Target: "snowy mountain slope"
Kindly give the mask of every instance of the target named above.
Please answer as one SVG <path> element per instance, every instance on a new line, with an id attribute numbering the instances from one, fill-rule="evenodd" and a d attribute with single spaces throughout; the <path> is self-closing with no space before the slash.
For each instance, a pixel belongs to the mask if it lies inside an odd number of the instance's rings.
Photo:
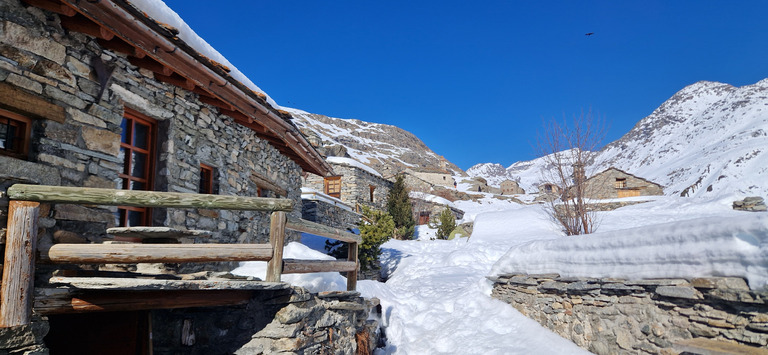
<path id="1" fill-rule="evenodd" d="M 386 176 L 394 174 L 408 168 L 425 168 L 438 169 L 441 165 L 441 157 L 430 149 L 418 138 L 409 132 L 394 126 L 367 122 L 354 119 L 340 119 L 306 112 L 301 110 L 282 107 L 293 115 L 295 124 L 302 129 L 308 129 L 319 135 L 325 145 L 338 144 L 344 146 L 351 157 L 372 167 Z M 454 174 L 464 175 L 462 170 L 450 162 L 446 162 L 448 170 L 452 170 Z"/>
<path id="2" fill-rule="evenodd" d="M 768 78 L 757 83 L 738 88 L 725 84 L 713 82 L 698 82 L 683 89 L 666 101 L 650 115 L 639 121 L 634 128 L 618 140 L 607 145 L 596 155 L 592 165 L 588 169 L 588 174 L 598 172 L 612 166 L 663 185 L 666 195 L 680 195 L 715 198 L 726 195 L 747 196 L 768 194 L 768 138 Z M 480 164 L 467 170 L 492 181 L 501 181 L 498 176 L 520 178 L 522 187 L 528 191 L 537 191 L 529 188 L 541 183 L 541 171 L 546 168 L 546 163 L 541 157 L 530 161 L 518 162 L 507 168 L 505 175 L 497 170 L 482 169 L 489 164 Z M 495 174 L 492 178 L 480 172 Z"/>
<path id="3" fill-rule="evenodd" d="M 594 164 L 601 167 L 616 166 L 636 175 L 648 178 L 665 186 L 665 193 L 669 195 L 683 194 L 688 196 L 715 197 L 724 194 L 749 195 L 765 195 L 768 190 L 768 78 L 755 84 L 738 88 L 725 84 L 709 82 L 700 82 L 689 86 L 674 95 L 620 139 L 606 146 L 599 154 Z"/>

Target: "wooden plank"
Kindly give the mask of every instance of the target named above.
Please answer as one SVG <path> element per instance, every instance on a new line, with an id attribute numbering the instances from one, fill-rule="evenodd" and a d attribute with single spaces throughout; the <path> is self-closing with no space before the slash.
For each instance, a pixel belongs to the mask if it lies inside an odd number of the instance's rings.
<path id="1" fill-rule="evenodd" d="M 357 264 L 354 262 L 343 260 L 306 260 L 284 259 L 283 268 L 283 273 L 286 274 L 307 273 L 326 272 L 350 272 L 357 269 Z"/>
<path id="2" fill-rule="evenodd" d="M 0 327 L 11 327 L 29 324 L 32 310 L 32 291 L 34 287 L 34 266 L 40 204 L 36 202 L 20 201 L 10 201 L 7 228 L 7 238 L 3 271 L 2 285 L 0 285 Z"/>
<path id="3" fill-rule="evenodd" d="M 248 290 L 252 291 L 277 290 L 289 288 L 289 284 L 254 280 L 238 280 L 222 279 L 200 280 L 154 279 L 127 277 L 91 277 L 83 276 L 71 277 L 54 276 L 47 281 L 51 285 L 60 285 L 79 290 L 124 291 L 193 290 Z"/>
<path id="4" fill-rule="evenodd" d="M 58 14 L 70 17 L 76 14 L 75 10 L 68 6 L 64 5 L 60 2 L 51 0 L 24 0 L 24 2 L 30 5 L 44 9 Z"/>
<path id="5" fill-rule="evenodd" d="M 114 33 L 113 33 L 82 15 L 77 14 L 71 17 L 60 16 L 60 20 L 61 26 L 70 31 L 82 33 L 101 39 L 110 40 L 114 37 Z"/>
<path id="6" fill-rule="evenodd" d="M 169 309 L 197 307 L 229 306 L 246 304 L 257 291 L 245 290 L 210 290 L 188 291 L 148 291 L 136 292 L 114 291 L 89 291 L 58 289 L 37 289 L 34 307 L 35 312 L 42 315 L 99 312 L 132 311 L 159 309 Z"/>
<path id="7" fill-rule="evenodd" d="M 165 76 L 171 76 L 174 72 L 172 69 L 148 57 L 141 58 L 129 56 L 128 59 L 131 64 L 141 68 L 149 70 L 154 73 L 159 74 Z"/>
<path id="8" fill-rule="evenodd" d="M 293 201 L 288 199 L 201 194 L 112 189 L 16 184 L 8 188 L 7 193 L 9 199 L 45 202 L 121 206 L 156 207 L 195 208 L 268 211 L 293 211 Z"/>
<path id="9" fill-rule="evenodd" d="M 693 338 L 679 341 L 675 343 L 673 347 L 676 351 L 704 355 L 733 355 L 737 354 L 750 355 L 768 355 L 768 349 L 748 346 L 746 345 L 724 341 L 702 338 Z"/>
<path id="10" fill-rule="evenodd" d="M 206 262 L 221 261 L 269 261 L 273 255 L 272 248 L 269 244 L 56 244 L 45 250 L 41 250 L 41 261 L 53 263 L 90 264 L 111 263 L 115 264 L 126 263 L 151 263 L 155 262 L 164 263 Z"/>
<path id="11" fill-rule="evenodd" d="M 348 262 L 354 262 L 355 266 L 354 270 L 347 272 L 347 291 L 354 291 L 356 288 L 358 273 L 359 264 L 358 259 L 358 243 L 350 243 L 348 246 Z"/>
<path id="12" fill-rule="evenodd" d="M 49 119 L 61 123 L 65 122 L 66 116 L 64 107 L 53 104 L 38 96 L 27 93 L 16 87 L 6 83 L 0 83 L 0 108 L 4 108 L 17 113 L 43 119 Z"/>
<path id="13" fill-rule="evenodd" d="M 283 266 L 283 253 L 285 238 L 286 215 L 284 211 L 272 212 L 270 223 L 270 241 L 273 251 L 272 257 L 269 261 L 266 276 L 266 281 L 273 282 L 280 282 Z"/>
<path id="14" fill-rule="evenodd" d="M 250 180 L 260 187 L 265 188 L 274 192 L 280 196 L 287 196 L 287 191 L 281 187 L 269 180 L 263 177 L 258 174 L 252 172 L 249 178 Z"/>
<path id="15" fill-rule="evenodd" d="M 358 235 L 344 231 L 343 230 L 327 226 L 317 223 L 289 216 L 286 228 L 293 230 L 311 234 L 324 237 L 351 243 L 362 243 L 362 238 Z"/>

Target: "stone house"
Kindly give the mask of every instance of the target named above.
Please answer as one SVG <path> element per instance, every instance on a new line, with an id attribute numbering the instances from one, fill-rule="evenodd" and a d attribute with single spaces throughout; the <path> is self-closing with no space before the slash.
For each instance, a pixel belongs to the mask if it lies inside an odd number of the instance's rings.
<path id="1" fill-rule="evenodd" d="M 303 180 L 303 186 L 323 193 L 340 200 L 345 203 L 355 207 L 356 212 L 360 212 L 360 206 L 369 206 L 381 210 L 386 210 L 387 198 L 393 182 L 386 179 L 375 170 L 352 158 L 334 156 L 330 156 L 326 158 L 336 175 L 323 177 L 308 173 Z"/>
<path id="2" fill-rule="evenodd" d="M 285 198 L 295 201 L 291 216 L 301 216 L 301 175 L 334 176 L 333 169 L 300 133 L 288 115 L 241 75 L 180 38 L 179 30 L 132 3 L 115 0 L 84 2 L 52 0 L 0 0 L 0 196 L 15 183 Z M 95 344 L 92 353 L 112 353 L 117 343 L 132 353 L 148 353 L 153 345 L 159 353 L 183 352 L 198 353 L 222 352 L 257 353 L 280 342 L 296 345 L 282 350 L 310 352 L 348 341 L 338 337 L 352 329 L 352 346 L 358 317 L 353 312 L 339 318 L 353 328 L 335 332 L 333 345 L 321 334 L 329 330 L 303 329 L 301 335 L 282 331 L 280 322 L 270 329 L 275 314 L 296 301 L 321 305 L 324 301 L 299 289 L 282 287 L 262 292 L 225 290 L 202 299 L 195 311 L 159 309 L 143 311 L 50 315 L 22 328 L 0 328 L 0 337 L 30 333 L 18 348 L 75 352 L 66 344 Z M 210 231 L 209 236 L 181 237 L 178 242 L 263 243 L 269 240 L 269 213 L 197 209 L 80 206 L 65 204 L 42 204 L 38 246 L 66 243 L 97 243 L 111 238 L 105 232 L 108 227 L 150 225 Z M 221 269 L 222 265 L 193 265 L 191 270 L 167 264 L 161 271 L 170 277 L 181 272 Z M 104 271 L 98 266 L 85 270 L 76 267 L 69 274 L 127 272 L 137 268 Z M 4 235 L 9 201 L 0 199 L 0 234 Z M 44 285 L 53 271 L 44 265 L 35 270 L 35 279 Z M 359 312 L 366 307 L 353 295 L 343 295 L 351 301 Z M 269 337 L 254 336 L 260 329 L 274 332 Z M 128 343 L 114 338 L 129 331 Z M 216 348 L 216 344 L 228 344 L 226 348 Z"/>
<path id="3" fill-rule="evenodd" d="M 585 181 L 585 197 L 597 199 L 624 198 L 624 197 L 643 196 L 663 195 L 663 186 L 628 173 L 614 167 L 611 167 L 603 171 L 592 176 Z"/>
<path id="4" fill-rule="evenodd" d="M 443 169 L 430 169 L 426 168 L 412 169 L 408 168 L 403 171 L 406 178 L 406 184 L 409 188 L 422 190 L 427 187 L 440 186 L 448 188 L 455 188 L 455 181 L 451 173 Z"/>
<path id="5" fill-rule="evenodd" d="M 425 225 L 430 223 L 428 222 L 438 220 L 439 216 L 445 208 L 449 208 L 454 215 L 456 220 L 461 220 L 464 215 L 464 211 L 455 207 L 451 201 L 434 195 L 416 191 L 410 191 L 409 196 L 412 207 L 414 219 L 417 225 Z"/>
<path id="6" fill-rule="evenodd" d="M 525 194 L 525 190 L 519 186 L 518 182 L 508 179 L 501 182 L 500 185 L 501 195 Z"/>
<path id="7" fill-rule="evenodd" d="M 542 194 L 553 195 L 557 195 L 561 193 L 561 188 L 555 184 L 551 183 L 543 183 L 538 186 L 539 193 Z"/>

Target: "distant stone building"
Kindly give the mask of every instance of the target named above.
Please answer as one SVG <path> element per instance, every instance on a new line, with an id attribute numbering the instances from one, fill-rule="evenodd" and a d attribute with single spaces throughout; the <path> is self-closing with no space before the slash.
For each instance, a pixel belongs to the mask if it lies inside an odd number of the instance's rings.
<path id="1" fill-rule="evenodd" d="M 502 195 L 523 194 L 525 194 L 525 190 L 520 187 L 518 183 L 518 182 L 511 180 L 505 180 L 500 183 L 500 187 L 501 193 Z"/>
<path id="2" fill-rule="evenodd" d="M 557 195 L 561 193 L 561 188 L 558 186 L 552 183 L 543 183 L 538 186 L 539 192 L 541 194 L 548 194 Z"/>
<path id="3" fill-rule="evenodd" d="M 585 197 L 599 199 L 619 198 L 640 196 L 663 195 L 663 187 L 658 184 L 628 173 L 614 167 L 611 167 L 603 171 L 594 175 L 586 180 L 585 192 Z"/>
<path id="4" fill-rule="evenodd" d="M 440 169 L 431 169 L 421 168 L 419 169 L 407 169 L 403 172 L 406 174 L 406 185 L 408 185 L 408 176 L 414 177 L 427 183 L 432 186 L 440 186 L 454 188 L 455 181 L 451 173 L 446 170 Z"/>
<path id="5" fill-rule="evenodd" d="M 414 219 L 418 225 L 424 225 L 429 223 L 430 221 L 438 219 L 440 214 L 445 208 L 449 208 L 452 212 L 456 220 L 462 219 L 465 212 L 457 208 L 448 200 L 437 196 L 425 193 L 412 191 L 408 194 L 411 201 L 414 217 Z"/>
<path id="6" fill-rule="evenodd" d="M 365 205 L 382 210 L 386 209 L 387 197 L 393 183 L 385 178 L 375 170 L 352 158 L 331 156 L 326 160 L 334 170 L 335 176 L 322 177 L 314 174 L 307 174 L 302 186 L 313 189 L 340 200 L 354 207 L 359 212 L 359 206 Z"/>

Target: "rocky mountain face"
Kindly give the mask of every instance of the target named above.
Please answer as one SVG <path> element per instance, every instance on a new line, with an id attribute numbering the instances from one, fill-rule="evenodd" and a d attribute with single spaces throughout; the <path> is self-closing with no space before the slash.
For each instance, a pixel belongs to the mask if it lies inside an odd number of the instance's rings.
<path id="1" fill-rule="evenodd" d="M 597 172 L 612 166 L 661 184 L 665 187 L 665 194 L 716 198 L 722 195 L 768 195 L 768 135 L 768 78 L 755 84 L 737 88 L 727 84 L 712 82 L 700 82 L 690 85 L 674 95 L 648 116 L 639 121 L 633 129 L 621 138 L 607 145 L 597 154 L 589 170 Z M 492 164 L 480 164 L 468 170 L 468 174 L 482 176 L 490 182 L 517 176 L 526 190 L 540 183 L 542 169 L 547 168 L 540 157 L 531 161 L 514 163 L 503 172 L 496 167 L 489 168 Z"/>
<path id="2" fill-rule="evenodd" d="M 314 114 L 295 109 L 282 108 L 292 114 L 295 123 L 311 140 L 319 140 L 318 144 L 325 147 L 324 151 L 326 155 L 349 156 L 375 169 L 386 177 L 393 175 L 407 168 L 430 170 L 440 170 L 445 169 L 457 175 L 464 175 L 463 171 L 431 150 L 418 138 L 409 132 L 397 127 L 390 125 L 366 122 L 354 119 L 343 119 Z"/>

